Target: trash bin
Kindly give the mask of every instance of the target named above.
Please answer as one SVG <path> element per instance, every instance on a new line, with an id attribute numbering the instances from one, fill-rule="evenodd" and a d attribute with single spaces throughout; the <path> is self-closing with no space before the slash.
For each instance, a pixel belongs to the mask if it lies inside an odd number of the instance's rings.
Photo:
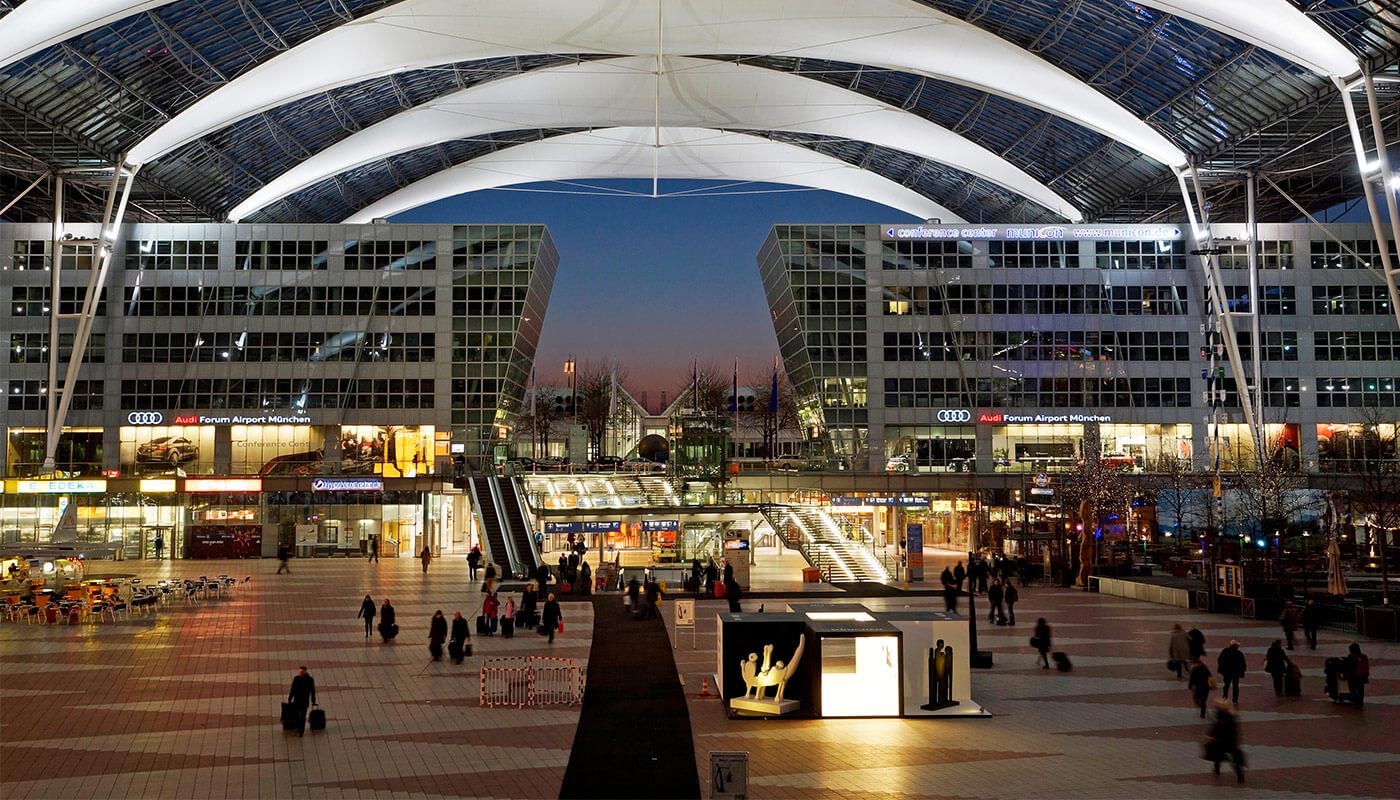
<path id="1" fill-rule="evenodd" d="M 808 567 L 802 569 L 803 583 L 821 583 L 821 570 L 816 567 Z"/>

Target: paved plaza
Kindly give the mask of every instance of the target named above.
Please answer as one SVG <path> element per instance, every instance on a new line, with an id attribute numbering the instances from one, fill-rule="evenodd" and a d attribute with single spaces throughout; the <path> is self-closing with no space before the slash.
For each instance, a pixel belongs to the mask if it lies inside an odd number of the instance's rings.
<path id="1" fill-rule="evenodd" d="M 425 577 L 414 559 L 386 560 L 380 565 L 338 560 L 293 561 L 291 575 L 275 575 L 276 562 L 129 562 L 114 566 L 145 578 L 221 573 L 254 576 L 244 589 L 194 605 L 170 603 L 155 617 L 72 627 L 0 623 L 0 796 L 34 798 L 143 797 L 557 798 L 579 720 L 579 707 L 522 710 L 479 707 L 477 670 L 484 656 L 543 654 L 588 660 L 594 612 L 588 603 L 565 603 L 566 633 L 551 646 L 533 633 L 510 640 L 474 637 L 475 654 L 464 666 L 428 662 L 427 619 L 435 608 L 474 617 L 481 598 L 459 558 L 436 562 Z M 975 697 L 995 716 L 989 719 L 728 721 L 716 699 L 698 698 L 702 675 L 713 672 L 713 619 L 723 602 L 701 601 L 697 647 L 683 634 L 674 653 L 688 700 L 702 794 L 708 794 L 707 757 L 711 750 L 749 751 L 751 798 L 1309 797 L 1395 797 L 1400 778 L 1400 647 L 1363 641 L 1374 667 L 1365 711 L 1332 705 L 1322 693 L 1321 660 L 1344 652 L 1350 638 L 1324 630 L 1318 650 L 1293 653 L 1306 673 L 1302 698 L 1275 698 L 1262 666 L 1263 651 L 1278 632 L 1273 624 L 1208 615 L 1074 591 L 1033 587 L 1023 591 L 1016 628 L 980 628 L 980 645 L 995 652 L 995 669 L 973 673 Z M 1209 662 L 1232 637 L 1245 646 L 1251 669 L 1241 691 L 1243 744 L 1251 761 L 1245 784 L 1214 775 L 1198 755 L 1204 730 L 1183 683 L 1165 669 L 1167 633 L 1176 621 L 1205 632 Z M 300 738 L 281 732 L 277 710 L 297 665 L 308 665 L 329 720 L 328 731 Z M 364 593 L 394 601 L 403 633 L 392 646 L 365 637 L 355 613 Z M 1039 670 L 1027 642 L 1037 616 L 1046 616 L 1076 668 L 1068 674 Z M 941 598 L 923 597 L 859 599 L 871 608 L 941 607 Z M 745 609 L 781 610 L 781 598 L 746 600 Z"/>

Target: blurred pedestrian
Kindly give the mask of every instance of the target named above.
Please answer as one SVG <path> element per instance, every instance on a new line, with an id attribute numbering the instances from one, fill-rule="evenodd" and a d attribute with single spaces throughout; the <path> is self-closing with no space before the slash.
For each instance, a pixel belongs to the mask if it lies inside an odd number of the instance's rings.
<path id="1" fill-rule="evenodd" d="M 449 653 L 453 662 L 461 665 L 466 654 L 465 648 L 470 644 L 470 634 L 467 620 L 459 612 L 454 612 L 449 635 Z"/>
<path id="2" fill-rule="evenodd" d="M 1009 577 L 1004 581 L 1003 594 L 1003 600 L 1005 604 L 1007 616 L 1007 624 L 1013 626 L 1016 624 L 1014 612 L 1015 603 L 1019 600 L 1019 593 Z"/>
<path id="3" fill-rule="evenodd" d="M 1316 650 L 1317 644 L 1317 635 L 1321 624 L 1322 610 L 1314 598 L 1309 598 L 1302 611 L 1302 624 L 1306 640 L 1311 650 Z"/>
<path id="4" fill-rule="evenodd" d="M 422 569 L 424 574 L 427 574 L 429 566 L 433 558 L 433 556 L 430 546 L 425 545 L 419 557 L 422 563 Z"/>
<path id="5" fill-rule="evenodd" d="M 1264 671 L 1271 676 L 1276 696 L 1282 696 L 1284 691 L 1284 681 L 1290 661 L 1282 646 L 1281 640 L 1275 639 L 1265 654 Z"/>
<path id="6" fill-rule="evenodd" d="M 1205 638 L 1202 632 L 1198 629 L 1194 627 L 1187 634 L 1188 640 L 1190 644 L 1190 656 L 1193 660 L 1198 659 L 1203 659 L 1205 652 Z"/>
<path id="7" fill-rule="evenodd" d="M 1295 646 L 1295 631 L 1300 622 L 1299 612 L 1291 601 L 1285 601 L 1284 607 L 1279 617 L 1279 621 L 1287 643 L 1287 650 L 1293 650 Z"/>
<path id="8" fill-rule="evenodd" d="M 1217 661 L 1217 673 L 1221 676 L 1222 690 L 1222 698 L 1228 698 L 1234 703 L 1238 703 L 1239 689 L 1239 681 L 1247 671 L 1247 663 L 1237 640 L 1232 640 L 1228 646 L 1221 651 Z M 1230 695 L 1233 688 L 1233 696 Z"/>
<path id="9" fill-rule="evenodd" d="M 1037 663 L 1042 665 L 1044 669 L 1049 669 L 1049 661 L 1048 654 L 1052 645 L 1051 629 L 1045 618 L 1039 618 L 1036 624 L 1031 642 L 1032 646 L 1036 648 L 1039 654 Z"/>
<path id="10" fill-rule="evenodd" d="M 1349 654 L 1343 661 L 1343 672 L 1347 680 L 1351 704 L 1358 708 L 1364 707 L 1365 687 L 1369 681 L 1370 668 L 1368 656 L 1364 654 L 1358 643 L 1352 643 L 1349 647 Z"/>
<path id="11" fill-rule="evenodd" d="M 1229 702 L 1221 698 L 1216 704 L 1216 718 L 1209 731 L 1204 747 L 1206 758 L 1212 762 L 1214 775 L 1220 774 L 1220 762 L 1228 758 L 1232 764 L 1239 783 L 1244 781 L 1243 769 L 1245 764 L 1245 757 L 1239 746 L 1240 736 L 1238 720 Z"/>
<path id="12" fill-rule="evenodd" d="M 1003 606 L 1004 592 L 1000 579 L 992 579 L 987 591 L 987 597 L 990 609 L 989 614 L 989 622 L 1001 625 L 1006 624 L 1006 614 Z"/>
<path id="13" fill-rule="evenodd" d="M 1198 658 L 1191 661 L 1188 683 L 1188 689 L 1192 694 L 1195 703 L 1199 709 L 1201 718 L 1205 718 L 1210 695 L 1216 684 L 1210 670 L 1203 661 Z"/>
<path id="14" fill-rule="evenodd" d="M 357 617 L 363 618 L 365 627 L 365 638 L 369 638 L 371 634 L 376 613 L 376 606 L 370 595 L 366 594 L 363 600 Z"/>
<path id="15" fill-rule="evenodd" d="M 553 643 L 556 632 L 562 627 L 563 620 L 560 605 L 555 598 L 554 594 L 550 593 L 542 611 L 542 624 L 546 629 L 549 643 Z"/>
<path id="16" fill-rule="evenodd" d="M 443 653 L 442 647 L 448 636 L 448 626 L 446 618 L 441 610 L 437 610 L 430 622 L 429 639 L 429 650 L 433 661 L 440 661 Z"/>
<path id="17" fill-rule="evenodd" d="M 290 573 L 289 562 L 291 547 L 285 544 L 279 544 L 277 551 L 277 557 L 280 563 L 276 574 Z"/>
<path id="18" fill-rule="evenodd" d="M 483 555 L 479 544 L 473 546 L 468 555 L 467 560 L 469 567 L 469 579 L 475 581 L 480 568 Z"/>
<path id="19" fill-rule="evenodd" d="M 1170 665 L 1175 671 L 1177 678 L 1181 679 L 1193 659 L 1191 655 L 1190 642 L 1188 636 L 1180 624 L 1174 624 L 1170 637 L 1168 651 L 1168 658 Z"/>
<path id="20" fill-rule="evenodd" d="M 304 736 L 307 716 L 309 706 L 316 704 L 316 695 L 314 679 L 310 676 L 306 666 L 300 666 L 297 674 L 292 681 L 287 702 L 293 707 L 293 713 L 297 715 L 299 726 L 298 730 L 299 736 Z"/>

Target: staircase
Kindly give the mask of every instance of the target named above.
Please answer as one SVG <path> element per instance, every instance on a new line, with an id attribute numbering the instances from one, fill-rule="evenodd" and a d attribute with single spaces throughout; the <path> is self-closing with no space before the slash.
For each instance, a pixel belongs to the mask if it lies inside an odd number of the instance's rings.
<path id="1" fill-rule="evenodd" d="M 503 512 L 502 516 L 509 528 L 508 535 L 519 563 L 515 565 L 514 574 L 523 573 L 530 576 L 538 566 L 540 560 L 534 544 L 532 526 L 526 522 L 522 503 L 516 484 L 516 478 L 487 478 L 497 484 Z"/>
<path id="2" fill-rule="evenodd" d="M 473 503 L 482 532 L 485 555 L 488 561 L 497 565 L 499 573 L 513 576 L 516 572 L 506 542 L 500 514 L 491 489 L 491 478 L 478 476 L 471 479 L 471 487 Z"/>
<path id="3" fill-rule="evenodd" d="M 886 582 L 890 580 L 890 574 L 877 557 L 859 543 L 846 538 L 835 521 L 822 509 L 810 506 L 770 506 L 763 510 L 764 515 L 777 533 L 791 546 L 799 550 L 812 565 L 822 570 L 824 576 L 831 582 Z"/>

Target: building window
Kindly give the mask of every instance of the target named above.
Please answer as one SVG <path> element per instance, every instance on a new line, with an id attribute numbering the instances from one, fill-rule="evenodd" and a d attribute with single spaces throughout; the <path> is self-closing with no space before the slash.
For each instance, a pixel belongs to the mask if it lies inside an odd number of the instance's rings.
<path id="1" fill-rule="evenodd" d="M 151 240 L 127 240 L 125 250 L 126 259 L 125 268 L 130 270 L 218 270 L 219 241 Z"/>
<path id="2" fill-rule="evenodd" d="M 1384 285 L 1363 285 L 1359 286 L 1313 286 L 1313 314 L 1320 316 L 1390 315 L 1392 311 L 1388 290 Z"/>
<path id="3" fill-rule="evenodd" d="M 235 244 L 235 270 L 323 270 L 328 268 L 328 242 L 295 240 L 285 241 L 237 240 Z"/>
<path id="4" fill-rule="evenodd" d="M 1400 360 L 1400 332 L 1392 331 L 1332 331 L 1328 332 L 1314 332 L 1314 356 L 1316 361 L 1335 361 L 1358 362 Z"/>
<path id="5" fill-rule="evenodd" d="M 1311 265 L 1312 269 L 1380 269 L 1382 265 L 1379 246 L 1374 239 L 1340 242 L 1324 239 L 1310 242 Z M 1393 266 L 1400 262 L 1397 257 L 1396 243 L 1390 240 L 1388 244 Z"/>
<path id="6" fill-rule="evenodd" d="M 11 363 L 48 363 L 49 352 L 47 333 L 18 333 L 10 335 L 9 359 Z M 83 363 L 103 363 L 105 359 L 105 335 L 95 333 L 90 335 L 88 344 L 84 352 Z M 71 357 L 74 333 L 61 333 L 60 338 L 60 359 L 65 362 Z"/>
<path id="7" fill-rule="evenodd" d="M 360 240 L 345 242 L 344 269 L 351 270 L 431 270 L 436 268 L 436 241 L 381 240 Z"/>
<path id="8" fill-rule="evenodd" d="M 1185 269 L 1185 244 L 1181 241 L 1113 241 L 1096 241 L 1096 267 L 1102 270 L 1163 270 Z"/>
<path id="9" fill-rule="evenodd" d="M 1002 241 L 998 240 L 988 242 L 988 266 L 994 268 L 1079 268 L 1079 241 Z"/>

